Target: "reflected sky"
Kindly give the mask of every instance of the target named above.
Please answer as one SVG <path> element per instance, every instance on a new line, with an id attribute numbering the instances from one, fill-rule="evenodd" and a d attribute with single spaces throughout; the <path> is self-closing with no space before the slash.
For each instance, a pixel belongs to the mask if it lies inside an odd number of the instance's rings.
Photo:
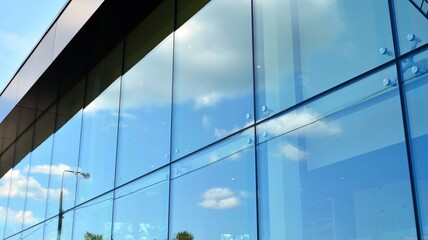
<path id="1" fill-rule="evenodd" d="M 343 1 L 329 0 L 315 1 L 311 0 L 295 1 L 261 1 L 255 1 L 255 24 L 257 105 L 258 119 L 264 118 L 283 109 L 328 89 L 357 75 L 392 59 L 393 55 L 391 51 L 393 47 L 392 38 L 387 1 Z M 383 55 L 379 53 L 379 48 L 387 48 L 387 54 Z M 359 17 L 364 14 L 364 18 Z"/>
<path id="2" fill-rule="evenodd" d="M 12 76 L 28 55 L 31 50 L 52 22 L 67 1 L 66 0 L 52 1 L 48 0 L 34 1 L 19 0 L 17 1 L 1 1 L 0 4 L 0 93 L 10 80 Z"/>
<path id="3" fill-rule="evenodd" d="M 172 238 L 178 233 L 186 230 L 192 233 L 196 239 L 226 239 L 233 236 L 233 239 L 256 239 L 255 205 L 254 164 L 254 147 L 244 151 L 234 154 L 229 157 L 200 169 L 173 179 L 171 183 L 171 195 L 170 238 Z M 177 165 L 182 164 L 178 161 Z M 189 188 L 189 184 L 193 185 Z"/>
<path id="4" fill-rule="evenodd" d="M 173 132 L 173 136 L 181 136 L 173 139 L 174 159 L 185 155 L 209 143 L 224 137 L 253 122 L 252 92 L 251 19 L 251 10 L 250 1 L 246 0 L 228 1 L 222 0 L 211 1 L 177 30 L 175 34 L 175 46 Z M 220 12 L 222 17 L 218 18 Z"/>

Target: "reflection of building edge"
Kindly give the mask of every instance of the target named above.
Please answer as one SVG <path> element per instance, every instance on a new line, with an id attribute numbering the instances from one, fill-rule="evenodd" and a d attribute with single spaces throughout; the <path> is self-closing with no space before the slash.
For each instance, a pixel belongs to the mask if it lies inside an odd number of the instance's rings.
<path id="1" fill-rule="evenodd" d="M 427 168 L 425 147 L 428 133 L 422 118 L 427 114 L 424 106 L 428 68 L 426 35 L 405 32 L 406 42 L 398 42 L 404 31 L 398 27 L 400 9 L 394 9 L 395 0 L 387 0 L 388 24 L 392 24 L 390 41 L 394 47 L 379 46 L 379 51 L 367 53 L 367 58 L 376 58 L 369 68 L 354 66 L 365 70 L 339 81 L 322 85 L 323 78 L 309 79 L 314 89 L 305 85 L 308 63 L 304 29 L 307 19 L 303 18 L 308 2 L 291 0 L 283 5 L 289 8 L 290 33 L 284 33 L 261 9 L 267 5 L 261 0 L 187 2 L 183 0 L 153 0 L 141 2 L 126 0 L 106 0 L 79 23 L 63 50 L 55 56 L 56 33 L 67 30 L 61 23 L 69 21 L 66 14 L 79 16 L 77 9 L 84 9 L 78 0 L 73 0 L 53 24 L 32 54 L 0 97 L 0 163 L 1 187 L 8 190 L 7 199 L 0 196 L 0 233 L 3 239 L 93 238 L 98 239 L 174 238 L 183 232 L 182 238 L 235 240 L 260 239 L 354 239 L 378 238 L 425 239 L 428 227 L 426 216 L 426 173 L 420 171 Z M 54 55 L 47 66 L 31 65 L 49 41 L 53 43 L 47 54 Z M 280 44 L 272 48 L 280 53 L 265 53 L 263 44 L 282 40 L 285 34 L 292 52 Z M 413 11 L 426 17 L 427 0 L 422 0 L 420 6 L 411 0 L 407 3 Z M 344 59 L 358 66 L 356 59 L 335 57 L 334 47 L 325 45 L 332 55 L 322 59 L 336 63 Z M 85 176 L 82 171 L 91 173 L 91 180 L 69 181 L 65 173 Z M 9 111 L 5 97 L 13 89 L 17 100 Z M 19 78 L 30 74 L 28 83 L 32 89 L 19 89 Z M 236 44 L 232 36 L 242 36 L 246 43 Z M 330 9 L 339 7 L 335 1 L 328 1 Z M 258 27 L 257 17 L 266 25 Z M 245 22 L 239 30 L 234 23 Z M 310 2 L 314 8 L 323 2 Z M 411 46 L 403 51 L 399 44 Z M 254 66 L 240 66 L 252 61 Z M 319 56 L 316 48 L 312 57 Z M 267 64 L 279 65 L 268 69 Z M 363 29 L 372 27 L 357 25 Z"/>

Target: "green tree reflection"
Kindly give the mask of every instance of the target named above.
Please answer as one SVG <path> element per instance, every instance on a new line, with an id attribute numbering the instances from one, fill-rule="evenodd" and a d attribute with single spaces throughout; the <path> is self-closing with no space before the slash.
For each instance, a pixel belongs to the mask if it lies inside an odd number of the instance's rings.
<path id="1" fill-rule="evenodd" d="M 175 240 L 193 240 L 194 238 L 194 237 L 190 232 L 186 231 L 182 231 L 182 232 L 177 233 L 174 239 Z"/>
<path id="2" fill-rule="evenodd" d="M 84 235 L 84 240 L 103 240 L 103 238 L 102 234 L 95 234 L 88 232 L 87 231 Z"/>

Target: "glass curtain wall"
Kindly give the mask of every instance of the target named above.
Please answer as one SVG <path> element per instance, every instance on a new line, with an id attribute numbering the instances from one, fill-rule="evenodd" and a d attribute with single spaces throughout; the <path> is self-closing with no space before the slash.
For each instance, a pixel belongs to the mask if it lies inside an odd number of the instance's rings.
<path id="1" fill-rule="evenodd" d="M 427 93 L 428 51 L 427 19 L 411 1 L 385 0 L 376 1 L 248 0 L 220 0 L 202 1 L 164 0 L 94 67 L 84 74 L 26 130 L 18 129 L 21 134 L 13 146 L 0 156 L 2 167 L 11 168 L 0 180 L 0 239 L 176 239 L 192 236 L 196 239 L 244 240 L 257 239 L 423 239 L 428 237 L 428 183 L 426 150 L 428 129 Z M 32 114 L 29 109 L 21 114 Z"/>

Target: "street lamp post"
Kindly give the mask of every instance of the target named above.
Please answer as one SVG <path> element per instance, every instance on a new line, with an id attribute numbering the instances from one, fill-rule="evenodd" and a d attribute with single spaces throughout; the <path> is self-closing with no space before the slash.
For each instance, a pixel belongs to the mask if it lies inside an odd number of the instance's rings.
<path id="1" fill-rule="evenodd" d="M 90 174 L 88 173 L 78 171 L 64 170 L 62 174 L 61 185 L 60 191 L 59 208 L 58 221 L 57 236 L 57 240 L 60 240 L 61 238 L 62 225 L 63 211 L 62 203 L 63 201 L 63 187 L 64 177 L 65 173 L 69 173 L 83 176 L 83 178 L 88 179 L 90 176 Z"/>

